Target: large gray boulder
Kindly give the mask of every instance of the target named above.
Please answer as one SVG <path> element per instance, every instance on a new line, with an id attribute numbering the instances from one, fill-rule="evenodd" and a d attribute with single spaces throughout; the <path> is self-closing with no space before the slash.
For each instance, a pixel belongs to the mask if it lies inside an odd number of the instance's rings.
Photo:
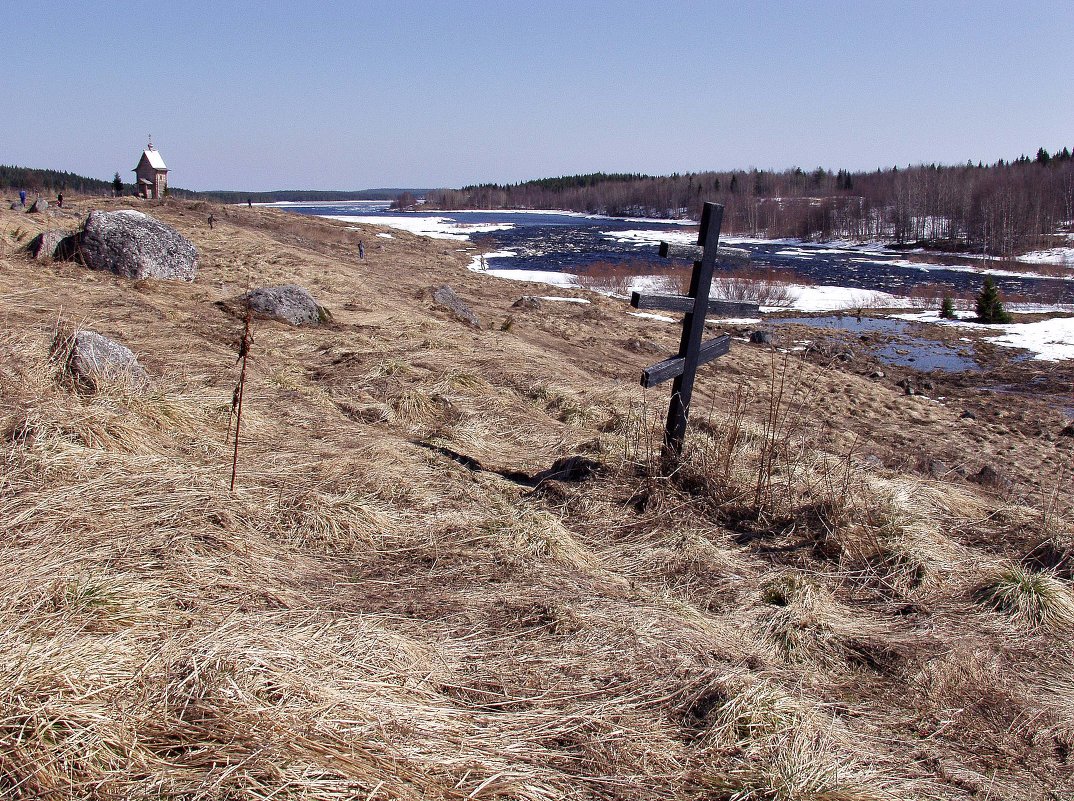
<path id="1" fill-rule="evenodd" d="M 131 350 L 117 342 L 91 330 L 62 331 L 57 335 L 52 348 L 53 357 L 60 362 L 65 373 L 82 387 L 95 390 L 103 383 L 124 383 L 138 387 L 145 387 L 149 377 Z"/>
<path id="2" fill-rule="evenodd" d="M 197 254 L 194 245 L 173 228 L 139 211 L 123 210 L 113 212 L 91 211 L 79 239 L 79 249 L 83 262 L 92 269 L 107 270 L 132 279 L 154 278 L 190 281 L 194 280 L 197 268 Z"/>
<path id="3" fill-rule="evenodd" d="M 436 305 L 449 311 L 459 320 L 475 328 L 481 329 L 481 322 L 474 312 L 470 309 L 450 286 L 445 284 L 432 290 L 432 299 Z"/>
<path id="4" fill-rule="evenodd" d="M 45 211 L 48 207 L 48 203 L 45 199 L 38 197 L 26 212 L 29 213 L 39 213 Z"/>
<path id="5" fill-rule="evenodd" d="M 332 318 L 327 309 L 318 304 L 306 289 L 296 284 L 287 284 L 278 286 L 259 288 L 248 292 L 243 298 L 243 302 L 248 302 L 251 310 L 258 315 L 273 318 L 296 326 L 307 325 L 316 326 L 327 322 Z"/>

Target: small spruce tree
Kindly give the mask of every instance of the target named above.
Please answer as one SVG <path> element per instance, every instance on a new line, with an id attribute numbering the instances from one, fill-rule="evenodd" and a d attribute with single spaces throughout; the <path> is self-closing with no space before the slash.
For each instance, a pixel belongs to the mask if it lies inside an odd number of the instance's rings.
<path id="1" fill-rule="evenodd" d="M 977 295 L 976 310 L 979 323 L 1007 323 L 1012 319 L 1003 307 L 999 292 L 991 276 L 986 275 L 981 292 Z"/>
<path id="2" fill-rule="evenodd" d="M 948 294 L 943 294 L 940 312 L 940 317 L 946 319 L 955 319 L 955 311 L 952 297 Z"/>
<path id="3" fill-rule="evenodd" d="M 121 196 L 123 193 L 123 183 L 119 172 L 116 172 L 113 179 L 112 184 L 113 190 L 116 196 Z"/>

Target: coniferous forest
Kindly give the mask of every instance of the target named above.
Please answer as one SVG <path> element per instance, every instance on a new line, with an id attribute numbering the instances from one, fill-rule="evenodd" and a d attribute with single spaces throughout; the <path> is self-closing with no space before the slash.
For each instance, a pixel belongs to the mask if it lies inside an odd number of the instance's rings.
<path id="1" fill-rule="evenodd" d="M 781 172 L 762 170 L 688 173 L 661 177 L 637 174 L 592 174 L 530 181 L 512 185 L 487 184 L 428 193 L 427 206 L 437 208 L 549 208 L 615 216 L 698 217 L 705 200 L 724 204 L 724 230 L 734 234 L 812 240 L 845 239 L 875 241 L 1010 258 L 1027 251 L 1064 244 L 1074 216 L 1074 160 L 1068 147 L 1053 155 L 1041 147 L 1034 158 L 1026 156 L 989 165 L 968 163 L 958 166 L 922 165 L 863 172 L 789 169 Z"/>

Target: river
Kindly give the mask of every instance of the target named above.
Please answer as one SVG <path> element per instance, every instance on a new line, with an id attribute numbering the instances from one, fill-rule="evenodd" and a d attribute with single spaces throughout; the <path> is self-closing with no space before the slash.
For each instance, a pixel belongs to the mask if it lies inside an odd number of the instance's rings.
<path id="1" fill-rule="evenodd" d="M 277 206 L 296 213 L 328 217 L 358 223 L 377 223 L 460 242 L 460 248 L 472 244 L 496 253 L 486 261 L 493 269 L 581 273 L 596 263 L 631 264 L 643 275 L 666 267 L 655 246 L 662 239 L 689 241 L 696 239 L 696 225 L 679 221 L 622 219 L 549 211 L 459 211 L 393 212 L 382 202 L 357 201 L 333 203 L 282 203 Z M 887 292 L 901 297 L 925 285 L 963 295 L 979 291 L 983 278 L 980 270 L 961 259 L 938 255 L 906 254 L 873 246 L 745 239 L 728 235 L 722 242 L 749 250 L 752 267 L 777 270 L 793 282 Z M 990 270 L 1003 295 L 1026 302 L 1074 304 L 1074 279 L 1015 274 L 998 268 Z"/>

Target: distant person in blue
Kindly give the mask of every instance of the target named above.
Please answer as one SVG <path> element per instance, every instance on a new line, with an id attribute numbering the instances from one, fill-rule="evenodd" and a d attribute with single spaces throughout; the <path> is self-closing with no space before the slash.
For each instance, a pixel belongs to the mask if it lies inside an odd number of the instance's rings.
<path id="1" fill-rule="evenodd" d="M 359 258 L 364 260 L 364 255 L 365 251 L 364 246 L 364 242 L 361 240 L 359 240 L 358 247 Z"/>
<path id="2" fill-rule="evenodd" d="M 27 194 L 25 190 L 20 190 L 19 194 L 20 202 L 21 206 L 25 206 Z"/>

